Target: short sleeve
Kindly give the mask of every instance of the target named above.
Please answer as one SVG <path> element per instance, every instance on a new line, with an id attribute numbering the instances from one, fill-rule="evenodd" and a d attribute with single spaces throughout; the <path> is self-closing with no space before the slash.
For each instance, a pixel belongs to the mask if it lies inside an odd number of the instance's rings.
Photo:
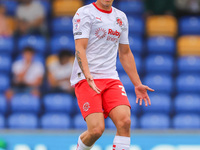
<path id="1" fill-rule="evenodd" d="M 12 68 L 12 73 L 16 75 L 17 74 L 21 73 L 22 71 L 23 65 L 22 67 L 23 63 L 22 65 L 21 61 L 17 61 L 13 63 Z"/>
<path id="2" fill-rule="evenodd" d="M 43 17 L 45 16 L 45 12 L 43 6 L 42 7 L 41 3 L 37 2 L 35 2 L 35 8 L 34 6 L 36 13 L 37 11 L 37 16 L 38 18 Z"/>
<path id="3" fill-rule="evenodd" d="M 125 14 L 124 15 L 124 19 L 123 17 L 124 23 L 124 24 L 122 28 L 122 31 L 119 41 L 120 44 L 129 44 L 128 33 L 129 35 L 128 21 L 128 20 Z"/>
<path id="4" fill-rule="evenodd" d="M 21 19 L 22 17 L 22 15 L 21 6 L 18 6 L 16 13 L 17 18 Z"/>
<path id="5" fill-rule="evenodd" d="M 73 18 L 73 32 L 75 41 L 77 39 L 85 38 L 89 38 L 91 27 L 91 21 L 89 13 L 86 9 L 80 9 L 82 10 L 78 10 Z"/>

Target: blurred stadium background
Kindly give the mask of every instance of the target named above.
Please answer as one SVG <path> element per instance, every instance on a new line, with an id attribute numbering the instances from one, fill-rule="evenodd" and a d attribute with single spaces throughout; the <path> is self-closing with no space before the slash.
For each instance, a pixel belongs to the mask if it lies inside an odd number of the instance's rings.
<path id="1" fill-rule="evenodd" d="M 68 77 L 63 76 L 70 72 L 71 66 L 65 73 L 59 71 L 63 69 L 62 63 L 59 64 L 60 55 L 67 55 L 67 63 L 71 63 L 73 59 L 74 49 L 74 45 L 71 20 L 77 9 L 96 0 L 87 0 L 83 1 L 79 0 L 18 0 L 0 0 L 0 115 L 0 150 L 75 150 L 77 139 L 82 130 L 86 129 L 86 125 L 81 115 L 72 89 L 68 87 L 64 87 L 57 82 L 63 79 L 68 84 Z M 125 73 L 118 59 L 117 69 L 127 92 L 132 108 L 131 124 L 132 134 L 132 145 L 131 150 L 200 150 L 200 0 L 114 0 L 114 6 L 125 12 L 128 16 L 130 32 L 130 46 L 135 57 L 137 67 L 143 83 L 157 90 L 149 95 L 152 101 L 152 106 L 145 108 L 144 106 L 140 107 L 135 104 L 134 87 Z M 27 81 L 21 85 L 16 82 L 15 62 L 26 59 L 20 55 L 24 55 L 24 49 L 34 49 L 35 53 L 33 61 L 37 63 L 36 68 L 33 69 L 34 77 L 26 77 L 32 80 L 36 76 L 42 80 L 37 84 Z M 115 131 L 113 123 L 110 119 L 106 119 L 106 132 L 102 138 L 97 142 L 93 150 L 112 150 L 111 146 Z M 58 71 L 63 75 L 55 75 Z M 26 70 L 30 69 L 28 65 Z"/>

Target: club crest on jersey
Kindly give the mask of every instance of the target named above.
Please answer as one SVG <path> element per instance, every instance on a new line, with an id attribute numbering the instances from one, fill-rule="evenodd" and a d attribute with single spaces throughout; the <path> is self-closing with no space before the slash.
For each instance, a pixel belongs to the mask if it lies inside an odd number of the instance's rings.
<path id="1" fill-rule="evenodd" d="M 95 36 L 99 39 L 101 39 L 105 37 L 107 32 L 106 31 L 106 30 L 102 28 L 98 28 L 95 32 Z"/>
<path id="2" fill-rule="evenodd" d="M 90 106 L 90 105 L 87 101 L 85 104 L 84 102 L 83 109 L 85 112 L 89 110 Z"/>
<path id="3" fill-rule="evenodd" d="M 117 17 L 116 20 L 117 24 L 121 27 L 123 26 L 123 23 L 121 18 Z"/>

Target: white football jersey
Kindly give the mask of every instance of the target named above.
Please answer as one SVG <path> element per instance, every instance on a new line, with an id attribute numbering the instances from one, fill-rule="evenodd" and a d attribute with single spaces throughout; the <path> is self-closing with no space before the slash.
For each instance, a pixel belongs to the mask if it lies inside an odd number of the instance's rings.
<path id="1" fill-rule="evenodd" d="M 111 11 L 107 11 L 99 9 L 94 2 L 91 4 L 87 5 L 80 8 L 78 10 L 73 18 L 73 29 L 74 39 L 88 38 L 88 45 L 86 49 L 86 55 L 88 62 L 90 72 L 94 79 L 103 79 L 107 78 L 112 79 L 119 79 L 118 74 L 116 70 L 116 61 L 118 50 L 119 44 L 129 44 L 128 37 L 128 21 L 126 15 L 121 11 L 113 7 L 112 7 Z M 79 66 L 76 57 L 75 59 L 73 69 L 71 77 L 71 85 L 75 85 L 77 83 L 81 80 L 85 79 L 84 75 L 81 70 Z"/>

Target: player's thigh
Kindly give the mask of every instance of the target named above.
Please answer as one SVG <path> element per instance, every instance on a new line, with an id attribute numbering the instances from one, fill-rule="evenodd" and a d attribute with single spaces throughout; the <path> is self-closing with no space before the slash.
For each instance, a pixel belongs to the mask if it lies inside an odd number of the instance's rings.
<path id="1" fill-rule="evenodd" d="M 81 81 L 76 85 L 75 90 L 75 92 L 77 99 L 80 110 L 84 119 L 89 115 L 95 113 L 101 113 L 103 112 L 102 107 L 102 100 L 101 95 L 96 93 L 95 91 L 90 88 L 86 80 L 82 81 Z"/>
<path id="2" fill-rule="evenodd" d="M 130 107 L 126 105 L 120 105 L 114 108 L 110 111 L 109 116 L 113 122 L 116 126 L 116 127 L 120 127 L 126 125 L 124 126 L 129 126 L 130 124 L 130 118 L 131 114 Z"/>
<path id="3" fill-rule="evenodd" d="M 87 125 L 88 131 L 91 132 L 96 132 L 101 134 L 101 132 L 102 134 L 105 128 L 104 116 L 103 113 L 93 113 L 89 115 L 85 118 Z"/>
<path id="4" fill-rule="evenodd" d="M 118 107 L 118 106 L 122 106 L 122 108 L 122 111 L 125 105 L 126 107 L 126 109 L 127 107 L 130 112 L 130 104 L 125 91 L 123 86 L 120 80 L 109 80 L 108 84 L 107 82 L 108 87 L 106 91 L 104 92 L 102 96 L 103 98 L 103 104 L 104 114 L 106 118 L 110 113 L 111 111 L 115 110 L 115 112 L 119 108 L 121 108 L 121 107 Z M 118 108 L 116 109 L 116 107 Z"/>

